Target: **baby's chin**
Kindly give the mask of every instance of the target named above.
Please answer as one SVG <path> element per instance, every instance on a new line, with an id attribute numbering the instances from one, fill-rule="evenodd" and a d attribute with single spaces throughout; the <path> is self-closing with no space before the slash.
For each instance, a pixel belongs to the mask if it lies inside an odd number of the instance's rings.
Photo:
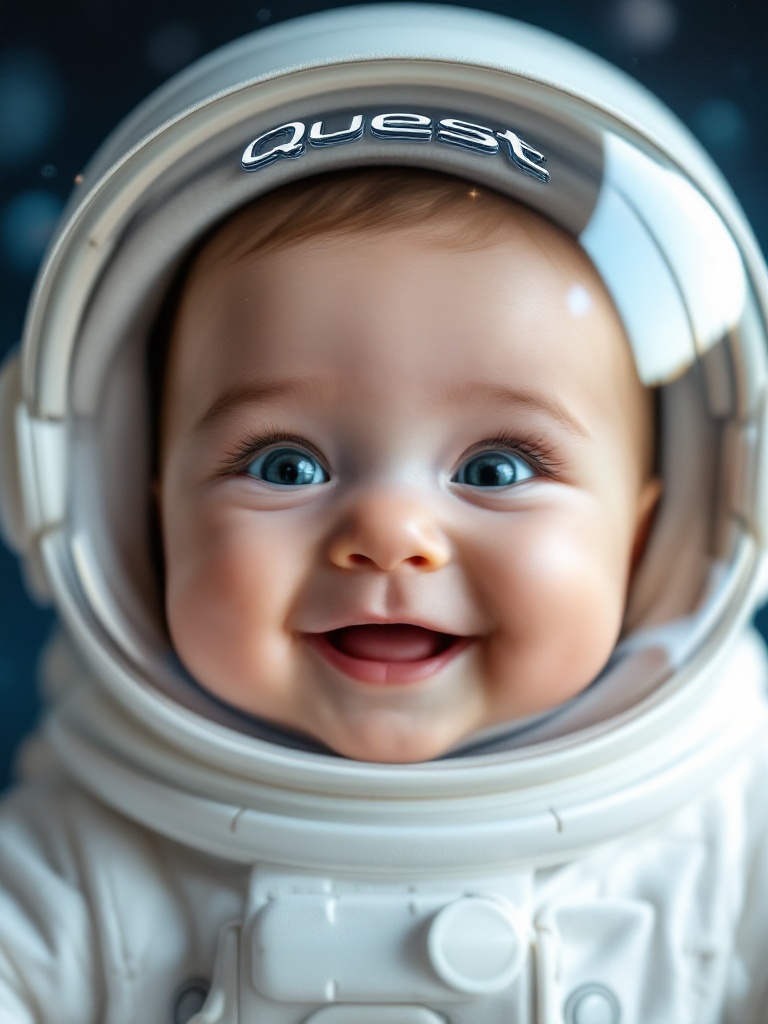
<path id="1" fill-rule="evenodd" d="M 351 723 L 345 728 L 338 727 L 329 735 L 315 737 L 336 754 L 351 760 L 370 763 L 391 764 L 416 764 L 438 759 L 472 735 L 475 730 L 444 726 L 440 728 L 426 722 L 423 727 L 401 715 L 387 711 L 374 716 L 372 720 Z"/>

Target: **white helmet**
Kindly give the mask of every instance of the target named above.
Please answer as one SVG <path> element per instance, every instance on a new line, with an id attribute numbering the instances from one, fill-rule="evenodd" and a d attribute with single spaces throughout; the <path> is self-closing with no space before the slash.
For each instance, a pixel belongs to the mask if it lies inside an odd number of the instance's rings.
<path id="1" fill-rule="evenodd" d="M 122 124 L 98 152 L 73 196 L 37 283 L 20 355 L 5 365 L 0 396 L 3 430 L 16 438 L 0 466 L 3 524 L 10 544 L 24 559 L 32 591 L 53 599 L 82 662 L 79 684 L 53 715 L 48 731 L 58 755 L 82 784 L 135 819 L 209 852 L 246 862 L 261 860 L 314 870 L 396 874 L 508 868 L 512 864 L 550 863 L 668 813 L 705 787 L 741 749 L 762 719 L 749 644 L 739 651 L 739 687 L 724 693 L 722 669 L 759 597 L 766 527 L 766 270 L 742 213 L 711 163 L 685 129 L 637 84 L 590 54 L 542 31 L 492 15 L 439 6 L 381 5 L 331 11 L 272 27 L 220 49 L 167 83 Z M 576 238 L 598 269 L 623 320 L 643 383 L 660 386 L 663 503 L 631 595 L 626 639 L 605 676 L 571 707 L 515 741 L 421 765 L 360 764 L 288 742 L 216 702 L 187 680 L 170 652 L 147 536 L 149 449 L 144 365 L 146 340 L 168 286 L 194 241 L 235 208 L 289 180 L 333 169 L 383 164 L 438 169 L 483 183 L 542 212 Z"/>

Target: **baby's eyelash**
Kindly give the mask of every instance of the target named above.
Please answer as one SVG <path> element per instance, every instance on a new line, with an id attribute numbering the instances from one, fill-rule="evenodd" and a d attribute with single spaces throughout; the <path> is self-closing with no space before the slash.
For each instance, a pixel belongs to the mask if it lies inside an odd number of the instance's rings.
<path id="1" fill-rule="evenodd" d="M 280 430 L 268 428 L 258 433 L 247 433 L 238 438 L 223 460 L 222 475 L 236 475 L 243 472 L 251 461 L 263 450 L 273 445 L 288 444 L 303 448 L 315 456 L 324 465 L 326 460 L 315 447 L 303 437 Z M 557 477 L 564 464 L 555 454 L 555 445 L 542 437 L 534 435 L 528 436 L 511 433 L 502 433 L 483 439 L 473 446 L 474 451 L 493 448 L 508 450 L 525 458 L 533 467 L 546 476 Z"/>
<path id="2" fill-rule="evenodd" d="M 247 433 L 238 438 L 223 460 L 222 475 L 236 475 L 243 472 L 251 461 L 263 450 L 277 444 L 287 444 L 302 448 L 314 455 L 321 463 L 325 464 L 325 460 L 315 447 L 303 437 L 282 431 L 271 429 L 267 429 L 258 433 Z"/>
<path id="3" fill-rule="evenodd" d="M 516 432 L 498 434 L 480 441 L 473 447 L 477 450 L 482 450 L 492 448 L 508 450 L 521 456 L 545 476 L 558 477 L 564 466 L 563 460 L 557 457 L 555 445 L 540 435 L 522 435 Z"/>

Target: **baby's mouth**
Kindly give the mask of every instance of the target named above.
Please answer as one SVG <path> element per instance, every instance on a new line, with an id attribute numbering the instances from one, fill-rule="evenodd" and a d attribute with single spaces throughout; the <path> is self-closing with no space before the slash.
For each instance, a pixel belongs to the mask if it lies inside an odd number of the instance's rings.
<path id="1" fill-rule="evenodd" d="M 352 625 L 316 634 L 305 634 L 305 638 L 312 649 L 335 668 L 358 682 L 389 685 L 415 683 L 435 675 L 439 672 L 472 642 L 473 638 L 454 635 L 406 623 Z"/>
<path id="2" fill-rule="evenodd" d="M 444 652 L 458 639 L 452 635 L 409 624 L 394 623 L 390 624 L 369 624 L 344 627 L 324 634 L 331 646 L 341 653 L 353 658 L 383 662 L 413 662 L 426 660 Z"/>

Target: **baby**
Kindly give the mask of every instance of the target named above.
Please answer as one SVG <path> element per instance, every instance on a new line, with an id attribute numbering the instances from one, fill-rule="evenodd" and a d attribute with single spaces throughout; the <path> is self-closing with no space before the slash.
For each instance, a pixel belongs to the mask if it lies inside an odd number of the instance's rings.
<path id="1" fill-rule="evenodd" d="M 660 486 L 651 472 L 652 411 L 616 312 L 585 253 L 563 230 L 514 202 L 463 181 L 430 173 L 383 170 L 332 175 L 289 186 L 237 213 L 200 249 L 185 282 L 173 330 L 164 388 L 158 494 L 165 560 L 167 620 L 175 649 L 192 676 L 214 695 L 243 711 L 305 734 L 350 759 L 409 763 L 434 758 L 486 729 L 541 714 L 574 698 L 599 675 L 619 637 L 629 581 L 643 547 Z"/>
<path id="2" fill-rule="evenodd" d="M 766 919 L 768 912 L 768 674 L 764 649 L 744 624 L 765 590 L 768 433 L 767 275 L 741 214 L 694 141 L 634 83 L 560 40 L 504 19 L 437 5 L 359 5 L 261 31 L 192 67 L 134 114 L 96 155 L 53 247 L 33 300 L 22 355 L 0 371 L 0 513 L 35 591 L 54 597 L 66 637 L 44 659 L 51 706 L 24 783 L 0 805 L 0 1024 L 767 1024 Z"/>

